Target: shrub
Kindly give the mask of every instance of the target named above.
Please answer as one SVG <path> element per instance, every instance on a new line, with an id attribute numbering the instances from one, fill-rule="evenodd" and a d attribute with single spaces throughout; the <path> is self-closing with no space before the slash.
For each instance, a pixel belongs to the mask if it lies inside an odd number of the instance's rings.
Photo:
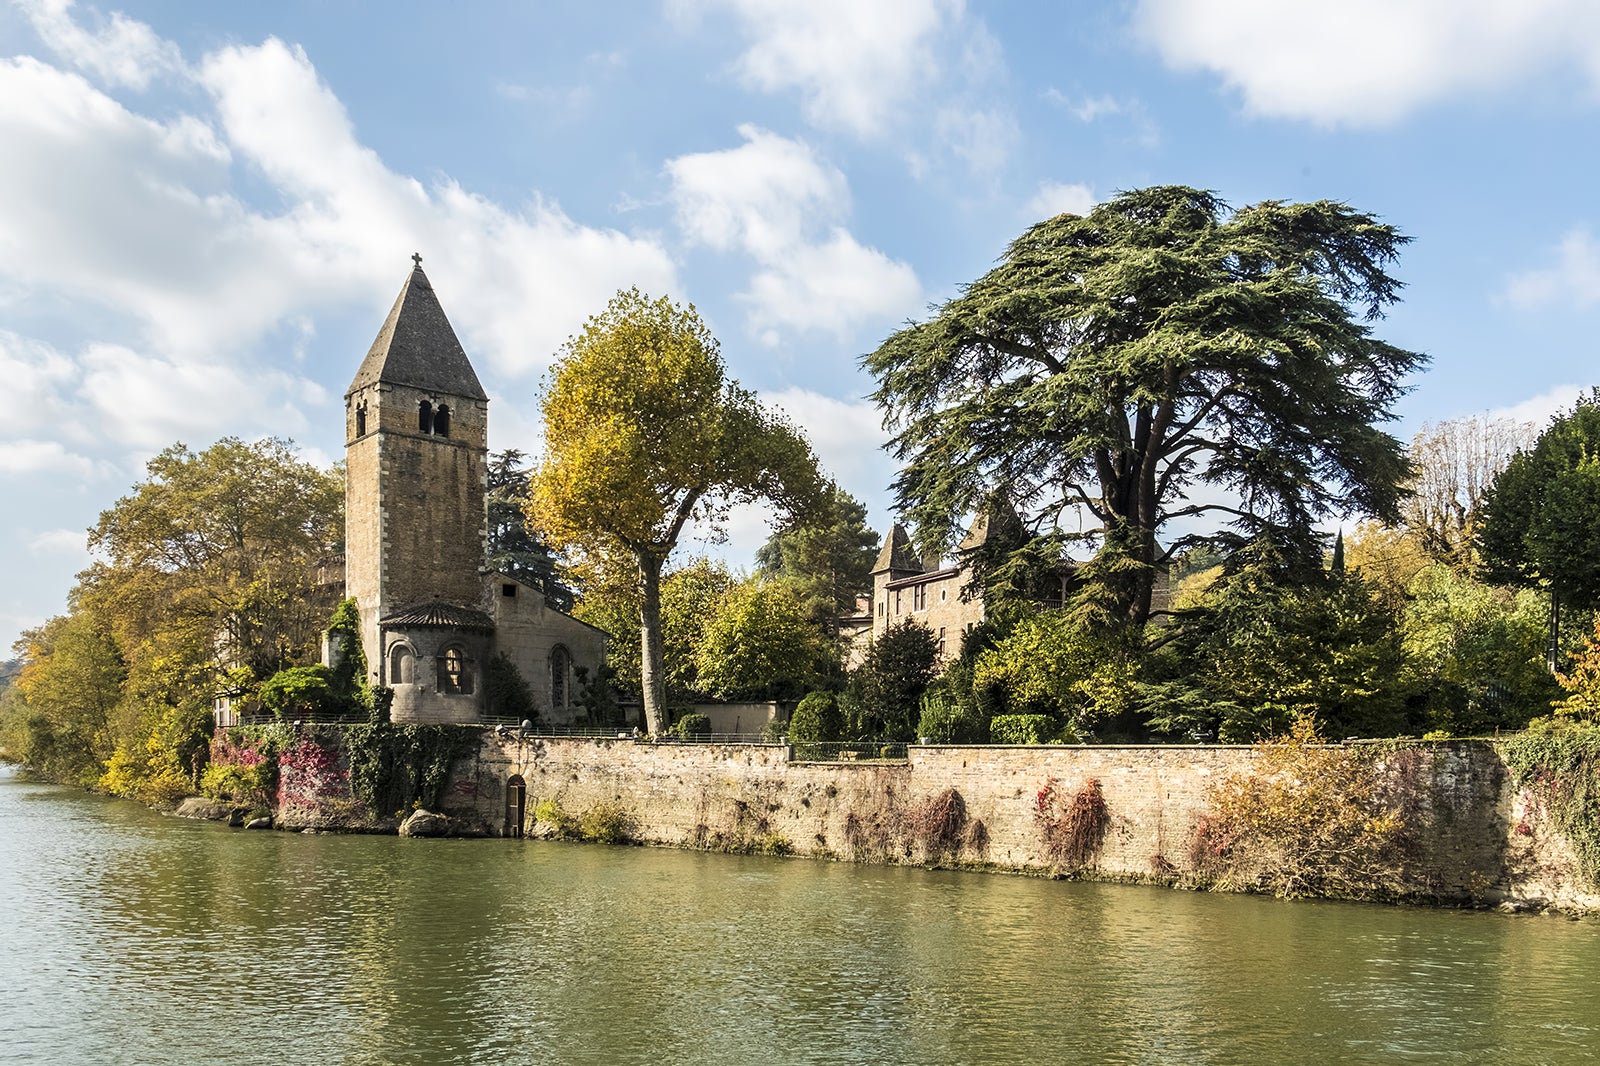
<path id="1" fill-rule="evenodd" d="M 485 698 L 487 714 L 498 717 L 507 717 L 519 721 L 537 721 L 540 717 L 532 688 L 510 656 L 502 651 L 495 653 L 488 663 L 485 682 Z"/>
<path id="2" fill-rule="evenodd" d="M 1059 723 L 1051 716 L 1039 714 L 1000 715 L 991 719 L 989 732 L 991 743 L 1012 745 L 1045 744 L 1056 740 L 1061 730 Z"/>
<path id="3" fill-rule="evenodd" d="M 537 800 L 533 808 L 533 816 L 536 823 L 551 826 L 561 837 L 575 834 L 577 830 L 577 822 L 564 810 L 556 799 L 548 797 Z"/>
<path id="4" fill-rule="evenodd" d="M 907 818 L 907 835 L 920 851 L 925 859 L 953 858 L 965 843 L 968 816 L 964 799 L 956 789 L 948 788 L 913 808 Z"/>
<path id="5" fill-rule="evenodd" d="M 976 708 L 962 703 L 944 693 L 930 692 L 923 697 L 917 735 L 935 743 L 972 744 L 987 742 L 990 723 L 978 713 Z"/>
<path id="6" fill-rule="evenodd" d="M 711 736 L 712 731 L 711 720 L 706 714 L 692 712 L 682 715 L 669 731 L 683 739 Z"/>
<path id="7" fill-rule="evenodd" d="M 1223 886 L 1266 890 L 1283 897 L 1330 896 L 1346 898 L 1382 898 L 1398 894 L 1404 886 L 1405 827 L 1393 798 L 1385 792 L 1370 752 L 1325 744 L 1309 715 L 1300 717 L 1288 735 L 1256 744 L 1257 758 L 1249 771 L 1229 775 L 1207 791 L 1213 812 L 1198 821 L 1191 845 L 1191 858 L 1198 876 Z"/>
<path id="8" fill-rule="evenodd" d="M 577 822 L 578 833 L 582 840 L 600 843 L 624 843 L 631 840 L 632 819 L 626 808 L 616 803 L 601 803 L 586 810 Z"/>
<path id="9" fill-rule="evenodd" d="M 802 699 L 790 718 L 788 734 L 793 741 L 814 741 L 831 742 L 840 740 L 844 729 L 844 718 L 839 706 L 837 698 L 833 693 L 819 691 L 810 693 Z"/>

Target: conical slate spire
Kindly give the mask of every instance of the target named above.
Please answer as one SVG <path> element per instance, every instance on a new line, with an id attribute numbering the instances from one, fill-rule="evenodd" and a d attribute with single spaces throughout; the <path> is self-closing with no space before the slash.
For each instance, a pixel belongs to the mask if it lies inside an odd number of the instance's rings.
<path id="1" fill-rule="evenodd" d="M 894 523 L 883 544 L 874 567 L 873 573 L 889 572 L 914 574 L 923 572 L 925 568 L 921 560 L 917 558 L 906 530 L 900 523 Z"/>
<path id="2" fill-rule="evenodd" d="M 380 382 L 476 400 L 488 399 L 420 264 L 420 256 L 414 256 L 414 267 L 345 395 Z"/>

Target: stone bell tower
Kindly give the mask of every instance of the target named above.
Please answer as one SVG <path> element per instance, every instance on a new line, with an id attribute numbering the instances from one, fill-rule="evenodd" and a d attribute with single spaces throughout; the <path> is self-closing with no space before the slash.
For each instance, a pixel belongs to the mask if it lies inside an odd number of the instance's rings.
<path id="1" fill-rule="evenodd" d="M 487 397 L 416 255 L 414 267 L 346 393 L 346 543 L 347 593 L 357 600 L 372 682 L 396 688 L 393 715 L 396 721 L 476 721 L 482 705 L 482 674 L 493 636 L 493 623 L 482 608 L 487 466 Z"/>

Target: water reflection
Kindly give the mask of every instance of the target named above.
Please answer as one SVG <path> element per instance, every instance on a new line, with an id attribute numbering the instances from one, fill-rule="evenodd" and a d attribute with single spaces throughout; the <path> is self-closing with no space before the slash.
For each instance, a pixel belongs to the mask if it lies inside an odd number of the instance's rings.
<path id="1" fill-rule="evenodd" d="M 250 833 L 157 817 L 135 806 L 29 784 L 0 771 L 0 972 L 7 975 L 0 1060 L 102 1063 L 480 1063 L 510 1061 L 577 1063 L 1119 1063 L 1583 1061 L 1600 1041 L 1591 975 L 1600 959 L 1600 925 L 1554 919 L 1303 903 L 900 869 L 525 842 L 412 840 Z"/>

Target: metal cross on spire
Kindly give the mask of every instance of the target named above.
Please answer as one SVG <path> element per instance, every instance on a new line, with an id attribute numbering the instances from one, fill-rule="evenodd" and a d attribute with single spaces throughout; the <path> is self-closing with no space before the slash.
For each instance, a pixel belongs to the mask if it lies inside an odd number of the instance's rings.
<path id="1" fill-rule="evenodd" d="M 421 253 L 413 253 L 412 258 L 417 269 L 420 269 L 422 261 Z"/>

